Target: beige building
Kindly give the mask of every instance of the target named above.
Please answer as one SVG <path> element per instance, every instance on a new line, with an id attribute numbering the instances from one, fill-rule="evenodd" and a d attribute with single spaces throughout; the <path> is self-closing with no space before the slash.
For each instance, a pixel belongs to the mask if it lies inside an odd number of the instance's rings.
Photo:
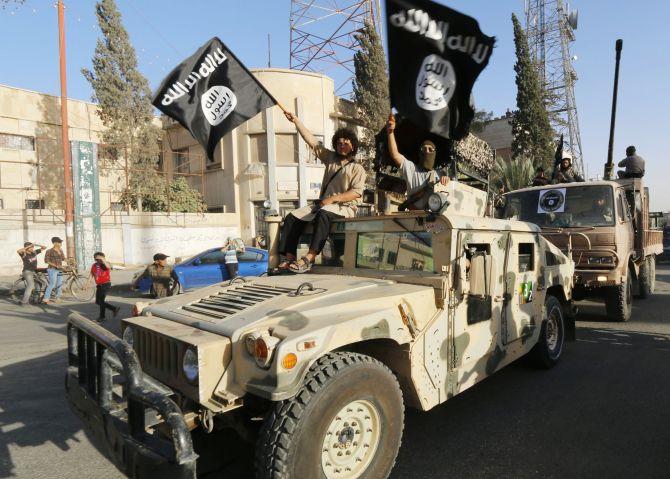
<path id="1" fill-rule="evenodd" d="M 204 198 L 210 212 L 231 212 L 239 215 L 241 235 L 246 241 L 265 232 L 262 214 L 264 201 L 269 200 L 273 207 L 284 213 L 318 198 L 324 166 L 317 161 L 292 124 L 287 120 L 278 106 L 266 110 L 224 137 L 217 148 L 211 161 L 205 157 L 204 151 L 184 128 L 168 118 L 163 119 L 166 133 L 164 144 L 163 167 L 170 175 L 184 175 L 193 186 L 204 191 Z M 352 103 L 335 97 L 333 80 L 321 74 L 273 68 L 251 70 L 258 79 L 283 106 L 297 115 L 316 137 L 324 141 L 328 146 L 335 129 L 341 126 L 356 126 L 352 119 L 355 113 Z"/>
<path id="2" fill-rule="evenodd" d="M 494 118 L 488 122 L 481 133 L 476 133 L 476 135 L 488 143 L 495 152 L 496 157 L 502 157 L 507 160 L 511 159 L 512 153 L 511 148 L 513 136 L 512 131 L 512 113 L 508 110 L 505 115 Z"/>
<path id="3" fill-rule="evenodd" d="M 297 133 L 294 125 L 287 120 L 278 106 L 264 111 L 223 138 L 211 161 L 205 157 L 203 150 L 185 129 L 167 117 L 161 118 L 165 133 L 159 167 L 171 178 L 182 175 L 195 188 L 201 191 L 210 213 L 227 213 L 225 224 L 235 228 L 246 242 L 265 232 L 265 224 L 262 220 L 264 201 L 269 200 L 273 207 L 284 213 L 318 198 L 324 168 Z M 62 223 L 64 190 L 60 121 L 60 97 L 0 85 L 0 216 L 26 215 Z M 341 126 L 357 127 L 353 119 L 356 114 L 353 103 L 335 96 L 333 80 L 321 74 L 280 69 L 254 69 L 253 73 L 281 104 L 298 115 L 309 129 L 328 146 L 335 129 Z M 128 213 L 118 199 L 126 183 L 123 165 L 107 163 L 98 159 L 101 216 L 111 215 L 120 218 Z M 70 141 L 88 141 L 100 145 L 104 128 L 93 103 L 69 99 L 68 104 Z"/>
<path id="4" fill-rule="evenodd" d="M 0 209 L 9 210 L 38 209 L 63 210 L 63 188 L 64 184 L 59 97 L 8 86 L 0 85 Z M 71 141 L 88 141 L 99 144 L 103 127 L 95 104 L 78 100 L 68 99 L 69 137 Z M 125 185 L 125 176 L 119 171 L 110 168 L 99 171 L 100 212 L 123 209 L 117 198 Z"/>

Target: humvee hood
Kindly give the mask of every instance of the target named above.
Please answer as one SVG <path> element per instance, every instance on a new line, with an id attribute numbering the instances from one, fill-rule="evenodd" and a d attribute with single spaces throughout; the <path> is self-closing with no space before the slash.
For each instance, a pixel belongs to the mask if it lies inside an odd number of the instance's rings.
<path id="1" fill-rule="evenodd" d="M 402 304 L 410 316 L 421 311 L 419 316 L 432 315 L 437 311 L 433 287 L 397 283 L 390 280 L 373 279 L 353 276 L 311 274 L 254 278 L 245 282 L 208 287 L 174 297 L 159 300 L 143 310 L 143 314 L 149 314 L 227 336 L 234 339 L 246 331 L 262 328 L 272 328 L 274 335 L 289 336 L 292 332 L 301 333 L 353 319 L 384 314 L 385 309 L 398 316 L 398 305 Z"/>

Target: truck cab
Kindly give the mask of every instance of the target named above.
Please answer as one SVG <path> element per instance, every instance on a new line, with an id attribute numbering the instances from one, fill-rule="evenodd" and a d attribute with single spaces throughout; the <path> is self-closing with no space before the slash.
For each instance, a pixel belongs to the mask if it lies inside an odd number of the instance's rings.
<path id="1" fill-rule="evenodd" d="M 630 318 L 633 295 L 643 298 L 654 292 L 655 256 L 662 252 L 662 233 L 649 227 L 649 194 L 641 179 L 623 179 L 615 181 L 602 181 L 571 183 L 521 189 L 507 194 L 503 218 L 533 222 L 540 227 L 545 237 L 575 261 L 575 300 L 596 296 L 604 296 L 608 317 L 620 321 L 626 321 Z"/>
<path id="2" fill-rule="evenodd" d="M 298 478 L 324 477 L 331 478 L 388 477 L 400 446 L 405 406 L 427 411 L 455 396 L 526 354 L 544 368 L 553 367 L 563 354 L 565 341 L 575 336 L 571 305 L 574 263 L 542 235 L 542 230 L 532 223 L 485 218 L 486 193 L 452 181 L 447 187 L 438 186 L 428 202 L 429 210 L 334 221 L 331 233 L 332 246 L 308 274 L 239 279 L 138 306 L 138 316 L 122 320 L 123 336 L 119 339 L 77 313 L 71 316 L 68 326 L 69 361 L 66 392 L 73 408 L 110 447 L 110 453 L 121 469 L 139 476 L 194 477 L 198 468 L 191 435 L 199 431 L 224 433 L 231 428 L 256 445 L 256 476 Z M 260 431 L 255 425 L 253 418 L 262 420 Z"/>

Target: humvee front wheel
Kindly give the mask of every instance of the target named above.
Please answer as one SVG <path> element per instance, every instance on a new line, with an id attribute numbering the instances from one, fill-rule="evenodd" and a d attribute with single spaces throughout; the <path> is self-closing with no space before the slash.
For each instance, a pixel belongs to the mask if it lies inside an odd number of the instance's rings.
<path id="1" fill-rule="evenodd" d="M 338 478 L 353 479 L 361 477 L 384 478 L 388 476 L 394 465 L 402 437 L 404 412 L 402 394 L 395 376 L 386 366 L 371 357 L 355 353 L 339 352 L 326 354 L 311 367 L 298 394 L 292 398 L 277 403 L 264 422 L 257 445 L 255 465 L 257 478 L 308 479 Z"/>
<path id="2" fill-rule="evenodd" d="M 550 368 L 557 364 L 563 351 L 565 339 L 565 323 L 563 307 L 559 299 L 552 295 L 547 295 L 543 311 L 544 315 L 541 327 L 540 336 L 531 353 L 536 364 L 541 367 Z"/>

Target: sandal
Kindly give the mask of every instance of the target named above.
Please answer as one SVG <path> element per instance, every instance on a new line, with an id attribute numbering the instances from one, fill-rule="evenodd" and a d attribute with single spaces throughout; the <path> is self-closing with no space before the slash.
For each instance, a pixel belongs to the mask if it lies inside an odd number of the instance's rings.
<path id="1" fill-rule="evenodd" d="M 286 273 L 291 271 L 290 267 L 293 262 L 291 260 L 285 259 L 279 263 L 274 269 L 273 271 L 275 274 L 279 274 Z"/>
<path id="2" fill-rule="evenodd" d="M 302 257 L 301 259 L 295 262 L 290 265 L 290 270 L 295 273 L 302 274 L 310 271 L 313 264 L 313 262 L 309 261 L 306 257 Z"/>

